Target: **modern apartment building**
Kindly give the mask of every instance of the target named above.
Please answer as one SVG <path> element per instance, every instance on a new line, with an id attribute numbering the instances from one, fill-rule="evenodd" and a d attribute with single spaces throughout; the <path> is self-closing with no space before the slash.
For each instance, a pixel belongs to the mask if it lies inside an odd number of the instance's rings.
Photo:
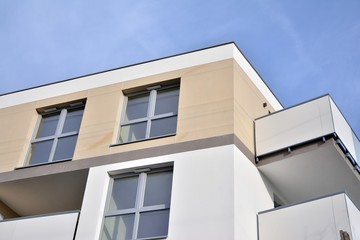
<path id="1" fill-rule="evenodd" d="M 285 109 L 233 42 L 222 45 L 45 85 L 0 96 L 0 215 L 0 240 L 111 240 L 115 239 L 222 240 L 265 240 L 342 239 L 360 240 L 360 142 L 334 102 L 328 95 Z"/>

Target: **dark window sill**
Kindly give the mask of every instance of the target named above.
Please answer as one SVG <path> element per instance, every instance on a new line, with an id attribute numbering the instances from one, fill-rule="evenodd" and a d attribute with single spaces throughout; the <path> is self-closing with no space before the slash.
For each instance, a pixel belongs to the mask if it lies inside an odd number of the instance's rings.
<path id="1" fill-rule="evenodd" d="M 14 170 L 17 170 L 29 168 L 41 166 L 54 164 L 59 163 L 70 161 L 73 159 L 64 159 L 62 160 L 54 161 L 50 162 L 42 163 L 31 165 L 23 166 L 14 168 L 16 169 Z"/>
<path id="2" fill-rule="evenodd" d="M 108 147 L 113 147 L 125 145 L 130 144 L 142 142 L 146 141 L 150 141 L 151 140 L 164 138 L 174 136 L 177 134 L 175 133 L 171 134 L 165 135 L 149 138 L 144 139 L 128 142 L 122 143 L 118 143 L 112 144 Z"/>

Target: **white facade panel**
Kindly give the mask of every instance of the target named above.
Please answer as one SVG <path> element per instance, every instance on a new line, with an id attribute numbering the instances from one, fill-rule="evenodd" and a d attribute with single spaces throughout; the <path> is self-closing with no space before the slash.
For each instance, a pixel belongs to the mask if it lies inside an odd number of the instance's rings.
<path id="1" fill-rule="evenodd" d="M 232 239 L 234 230 L 233 217 L 234 196 L 233 198 L 232 146 L 182 153 L 128 162 L 97 167 L 90 170 L 82 208 L 76 240 L 83 240 L 98 239 L 101 233 L 102 223 L 109 182 L 110 178 L 108 172 L 117 171 L 121 171 L 125 172 L 129 169 L 138 168 L 142 166 L 151 166 L 162 163 L 174 163 L 172 194 L 169 227 L 169 235 L 168 239 Z"/>
<path id="2" fill-rule="evenodd" d="M 13 240 L 50 240 L 67 240 L 75 238 L 74 237 L 78 216 L 78 213 L 67 213 L 65 214 L 53 215 L 37 217 L 21 219 L 17 220 L 6 221 L 0 222 L 0 239 Z"/>
<path id="3" fill-rule="evenodd" d="M 179 159 L 175 161 L 174 168 L 173 185 L 169 231 L 169 239 L 173 240 L 194 239 L 234 239 L 234 194 L 233 151 L 233 146 L 228 147 L 204 150 L 187 153 Z"/>
<path id="4" fill-rule="evenodd" d="M 345 231 L 350 234 L 350 228 L 345 199 L 345 193 L 309 202 L 308 202 L 272 211 L 259 214 L 259 240 L 290 240 L 318 239 L 335 240 L 340 239 L 340 230 Z"/>
<path id="5" fill-rule="evenodd" d="M 347 208 L 348 212 L 351 229 L 351 231 L 352 239 L 357 240 L 359 240 L 360 238 L 360 211 L 348 197 L 346 197 Z"/>
<path id="6" fill-rule="evenodd" d="M 257 213 L 264 210 L 273 208 L 273 202 L 271 196 L 273 194 L 268 192 L 263 180 L 258 170 L 246 157 L 238 148 L 234 148 L 234 178 L 235 206 L 234 212 L 235 214 L 235 239 L 240 240 L 246 239 L 247 240 L 257 240 Z"/>
<path id="7" fill-rule="evenodd" d="M 249 240 L 256 240 L 256 213 L 261 210 L 266 209 L 272 206 L 272 201 L 255 166 L 233 145 L 224 146 L 180 153 L 96 167 L 90 170 L 81 211 L 76 240 L 86 240 L 99 239 L 101 232 L 107 195 L 110 179 L 109 172 L 126 173 L 136 168 L 151 167 L 161 164 L 173 165 L 173 180 L 168 235 L 168 240 L 199 239 L 215 240 L 222 239 L 244 239 L 242 231 L 246 232 Z"/>
<path id="8" fill-rule="evenodd" d="M 316 100 L 290 108 L 256 120 L 255 122 L 256 132 L 256 154 L 259 156 L 294 145 L 320 137 L 334 132 L 331 111 L 329 101 L 329 97 L 325 96 Z"/>

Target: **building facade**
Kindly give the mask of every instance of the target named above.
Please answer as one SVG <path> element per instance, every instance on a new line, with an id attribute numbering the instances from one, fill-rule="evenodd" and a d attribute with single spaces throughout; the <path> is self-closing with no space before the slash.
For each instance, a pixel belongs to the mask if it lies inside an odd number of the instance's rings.
<path id="1" fill-rule="evenodd" d="M 0 239 L 108 240 L 113 239 L 207 239 L 244 239 L 248 240 L 299 239 L 360 239 L 360 142 L 329 95 L 285 109 L 233 42 L 209 48 L 94 74 L 0 96 L 0 215 Z"/>

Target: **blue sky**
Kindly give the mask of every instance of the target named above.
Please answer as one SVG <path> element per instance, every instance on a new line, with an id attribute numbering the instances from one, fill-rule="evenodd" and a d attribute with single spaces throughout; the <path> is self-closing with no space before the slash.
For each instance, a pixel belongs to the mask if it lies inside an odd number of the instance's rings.
<path id="1" fill-rule="evenodd" d="M 360 135 L 360 25 L 360 0 L 304 0 L 300 1 L 280 0 L 229 0 L 217 1 L 213 0 L 199 1 L 188 0 L 178 1 L 154 0 L 106 0 L 102 1 L 84 0 L 0 0 L 0 94 L 6 93 L 109 69 L 154 59 L 232 41 L 236 43 L 285 107 L 293 105 L 327 93 L 331 95 L 359 137 Z"/>

